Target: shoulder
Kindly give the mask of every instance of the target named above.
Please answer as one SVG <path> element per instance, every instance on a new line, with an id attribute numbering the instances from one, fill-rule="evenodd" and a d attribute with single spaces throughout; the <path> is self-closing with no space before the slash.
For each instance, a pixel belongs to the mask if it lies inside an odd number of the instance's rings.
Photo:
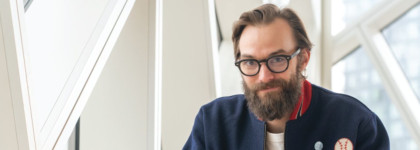
<path id="1" fill-rule="evenodd" d="M 344 94 L 336 93 L 318 86 L 312 84 L 312 99 L 310 107 L 312 113 L 307 113 L 312 117 L 305 117 L 310 121 L 311 125 L 318 129 L 318 131 L 326 134 L 325 137 L 331 137 L 332 142 L 338 140 L 337 137 L 346 137 L 352 141 L 358 149 L 389 149 L 389 141 L 387 133 L 382 123 L 375 113 L 370 110 L 370 109 L 357 99 L 351 96 Z"/>
<path id="2" fill-rule="evenodd" d="M 340 114 L 341 113 L 347 115 L 366 117 L 371 118 L 376 116 L 370 109 L 357 99 L 351 96 L 344 94 L 336 93 L 332 91 L 323 88 L 315 85 L 313 85 L 312 88 L 313 89 L 312 96 L 313 100 L 314 100 L 318 103 L 318 107 L 324 108 L 326 111 Z"/>
<path id="3" fill-rule="evenodd" d="M 247 102 L 245 99 L 244 95 L 240 94 L 242 95 L 236 95 L 225 97 L 218 98 L 209 103 L 202 106 L 199 113 L 202 119 L 208 122 L 210 121 L 212 125 L 213 124 L 221 124 L 226 125 L 227 122 L 229 125 L 238 124 L 249 121 L 253 121 L 257 120 L 257 119 L 254 114 L 250 111 L 249 110 L 247 106 Z"/>
<path id="4" fill-rule="evenodd" d="M 244 109 L 244 105 L 246 108 L 246 101 L 243 94 L 237 94 L 239 95 L 235 95 L 223 97 L 218 98 L 214 100 L 209 103 L 202 106 L 200 111 L 203 111 L 203 113 L 222 113 L 231 114 L 235 112 L 235 111 L 242 110 Z"/>

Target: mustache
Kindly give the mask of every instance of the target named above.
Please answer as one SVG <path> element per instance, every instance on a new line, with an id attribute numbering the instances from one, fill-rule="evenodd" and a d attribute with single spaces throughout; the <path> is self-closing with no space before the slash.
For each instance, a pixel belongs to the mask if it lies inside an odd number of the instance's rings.
<path id="1" fill-rule="evenodd" d="M 258 83 L 253 85 L 249 87 L 252 91 L 257 91 L 270 88 L 277 87 L 281 88 L 286 86 L 289 83 L 286 80 L 282 79 L 275 79 L 266 83 Z"/>

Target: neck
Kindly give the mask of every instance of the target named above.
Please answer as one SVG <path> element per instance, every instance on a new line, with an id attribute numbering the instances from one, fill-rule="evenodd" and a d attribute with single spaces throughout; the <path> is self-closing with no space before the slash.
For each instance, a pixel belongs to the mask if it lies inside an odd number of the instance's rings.
<path id="1" fill-rule="evenodd" d="M 290 117 L 290 114 L 292 113 L 288 113 L 285 115 L 280 119 L 276 119 L 269 121 L 265 122 L 267 123 L 267 131 L 273 133 L 284 133 L 285 131 L 286 124 Z"/>

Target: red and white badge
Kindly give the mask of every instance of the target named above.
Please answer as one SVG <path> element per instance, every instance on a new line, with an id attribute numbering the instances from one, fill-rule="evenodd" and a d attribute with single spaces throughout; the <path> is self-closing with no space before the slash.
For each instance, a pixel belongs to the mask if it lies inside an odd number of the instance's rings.
<path id="1" fill-rule="evenodd" d="M 351 141 L 352 140 L 350 140 L 347 138 L 340 138 L 336 143 L 334 147 L 334 150 L 353 150 L 353 145 Z"/>

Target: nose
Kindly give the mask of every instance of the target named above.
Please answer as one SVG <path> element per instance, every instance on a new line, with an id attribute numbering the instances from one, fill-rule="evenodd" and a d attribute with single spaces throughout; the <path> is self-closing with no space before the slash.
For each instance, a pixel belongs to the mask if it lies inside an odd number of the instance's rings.
<path id="1" fill-rule="evenodd" d="M 267 63 L 262 63 L 261 66 L 260 70 L 258 74 L 258 80 L 262 83 L 267 83 L 272 80 L 274 79 L 274 73 L 269 70 L 266 64 Z"/>

